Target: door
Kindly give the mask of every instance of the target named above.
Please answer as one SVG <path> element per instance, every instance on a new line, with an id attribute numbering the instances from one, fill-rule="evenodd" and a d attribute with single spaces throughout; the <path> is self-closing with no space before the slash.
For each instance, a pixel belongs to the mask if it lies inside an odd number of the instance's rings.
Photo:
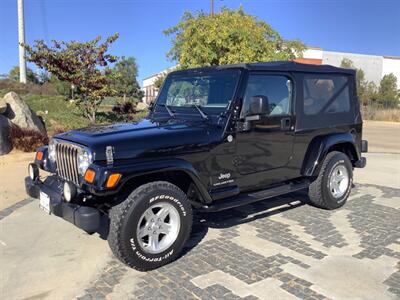
<path id="1" fill-rule="evenodd" d="M 237 148 L 235 162 L 238 173 L 252 181 L 249 185 L 259 182 L 261 184 L 267 184 L 281 181 L 285 179 L 285 175 L 277 170 L 285 167 L 292 158 L 294 134 L 293 136 L 294 122 L 292 112 L 292 108 L 294 85 L 293 80 L 287 75 L 281 75 L 258 73 L 250 73 L 244 95 L 237 135 Z"/>

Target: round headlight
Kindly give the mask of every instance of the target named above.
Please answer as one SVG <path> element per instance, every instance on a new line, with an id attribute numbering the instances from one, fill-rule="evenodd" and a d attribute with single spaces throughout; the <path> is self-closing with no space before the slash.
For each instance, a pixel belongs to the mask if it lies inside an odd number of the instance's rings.
<path id="1" fill-rule="evenodd" d="M 66 201 L 69 202 L 74 198 L 75 198 L 77 191 L 75 186 L 71 183 L 67 181 L 65 182 L 64 183 L 63 190 L 63 194 Z"/>
<path id="2" fill-rule="evenodd" d="M 50 160 L 50 161 L 54 163 L 56 159 L 56 144 L 54 140 L 51 140 L 48 147 L 48 156 Z"/>
<path id="3" fill-rule="evenodd" d="M 80 149 L 79 153 L 78 154 L 78 170 L 81 175 L 85 175 L 84 174 L 89 166 L 92 162 L 92 154 L 88 152 L 88 151 L 84 149 Z"/>
<path id="4" fill-rule="evenodd" d="M 33 180 L 31 181 L 35 181 L 38 178 L 39 174 L 39 170 L 36 164 L 30 163 L 28 167 L 28 169 L 29 177 Z"/>

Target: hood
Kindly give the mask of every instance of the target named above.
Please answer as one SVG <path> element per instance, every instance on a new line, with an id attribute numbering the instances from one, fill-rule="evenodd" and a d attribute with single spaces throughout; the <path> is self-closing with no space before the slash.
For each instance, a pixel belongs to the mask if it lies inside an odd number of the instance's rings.
<path id="1" fill-rule="evenodd" d="M 191 123 L 174 120 L 166 122 L 155 121 L 148 119 L 144 119 L 136 123 L 115 124 L 109 125 L 93 126 L 56 135 L 55 138 L 73 142 L 86 146 L 93 151 L 95 161 L 99 161 L 106 160 L 106 146 L 112 146 L 114 153 L 114 159 L 125 159 L 141 157 L 151 157 L 163 155 L 173 155 L 182 154 L 199 151 L 210 143 L 210 136 L 216 129 L 214 126 L 203 123 Z"/>

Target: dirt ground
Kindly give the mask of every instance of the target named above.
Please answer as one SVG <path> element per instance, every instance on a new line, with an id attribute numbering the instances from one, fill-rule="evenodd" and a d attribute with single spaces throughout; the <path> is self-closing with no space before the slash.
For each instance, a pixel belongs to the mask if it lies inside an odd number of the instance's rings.
<path id="1" fill-rule="evenodd" d="M 7 155 L 0 156 L 0 210 L 10 206 L 26 197 L 24 185 L 24 179 L 27 175 L 27 166 L 34 158 L 35 153 L 26 153 L 18 151 L 13 151 Z"/>
<path id="2" fill-rule="evenodd" d="M 373 121 L 365 121 L 363 138 L 369 140 L 368 167 L 376 169 L 378 173 L 381 168 L 385 175 L 390 177 L 395 176 L 397 167 L 400 167 L 400 162 L 399 157 L 395 154 L 400 154 L 400 123 Z M 9 154 L 4 156 L 0 156 L 0 210 L 10 206 L 26 197 L 24 186 L 24 179 L 27 175 L 27 164 L 32 161 L 34 157 L 34 153 L 25 153 L 17 151 L 13 151 Z M 364 170 L 358 170 L 359 181 L 363 182 Z M 400 187 L 398 178 L 396 181 L 388 185 L 396 188 Z M 387 161 L 387 167 L 382 168 L 382 159 Z M 379 156 L 379 163 L 374 163 L 374 156 Z M 388 172 L 387 168 L 394 168 L 395 173 Z M 378 176 L 377 180 L 387 181 L 387 179 Z M 380 183 L 387 185 L 384 181 Z"/>

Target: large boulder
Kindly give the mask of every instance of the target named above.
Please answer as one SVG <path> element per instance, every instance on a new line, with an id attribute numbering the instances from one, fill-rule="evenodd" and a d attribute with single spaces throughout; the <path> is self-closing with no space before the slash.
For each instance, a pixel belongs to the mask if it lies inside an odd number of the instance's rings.
<path id="1" fill-rule="evenodd" d="M 0 116 L 0 155 L 2 155 L 6 154 L 10 152 L 12 148 L 11 139 L 10 141 L 11 122 L 5 117 L 1 115 Z"/>
<path id="2" fill-rule="evenodd" d="M 14 92 L 10 92 L 3 97 L 3 101 L 8 104 L 7 111 L 3 114 L 10 120 L 21 128 L 24 128 L 36 130 L 46 135 L 46 130 L 44 125 L 42 121 L 29 107 L 19 96 L 19 95 Z"/>
<path id="3" fill-rule="evenodd" d="M 2 99 L 0 99 L 0 114 L 2 114 L 6 112 L 7 108 L 7 103 Z"/>

